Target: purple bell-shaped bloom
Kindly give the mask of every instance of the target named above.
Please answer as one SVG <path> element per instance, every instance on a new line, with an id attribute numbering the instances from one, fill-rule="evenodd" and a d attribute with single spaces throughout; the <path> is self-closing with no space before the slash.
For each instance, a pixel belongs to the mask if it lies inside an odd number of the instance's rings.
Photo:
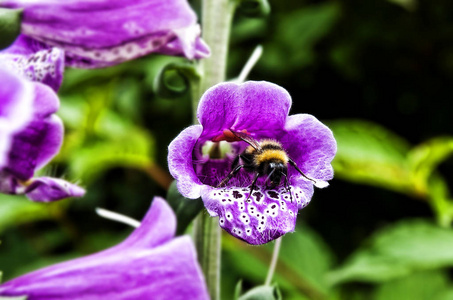
<path id="1" fill-rule="evenodd" d="M 0 0 L 0 7 L 11 8 L 23 8 L 22 34 L 27 36 L 48 46 L 64 49 L 65 53 L 67 66 L 82 68 L 96 68 L 110 66 L 151 53 L 184 56 L 190 59 L 204 58 L 209 55 L 209 48 L 200 37 L 200 29 L 196 15 L 186 0 L 140 0 L 136 1 L 110 0 Z"/>
<path id="2" fill-rule="evenodd" d="M 76 185 L 63 180 L 49 177 L 34 177 L 34 172 L 47 164 L 59 151 L 63 138 L 63 125 L 61 119 L 54 114 L 58 110 L 59 100 L 55 93 L 50 87 L 40 83 L 30 81 L 9 68 L 0 68 L 0 125 L 0 192 L 11 194 L 24 194 L 33 201 L 45 202 L 63 199 L 69 197 L 82 197 L 86 191 Z M 0 65 L 4 62 L 0 56 Z"/>
<path id="3" fill-rule="evenodd" d="M 239 85 L 234 83 L 221 83 L 207 90 L 200 100 L 197 115 L 200 125 L 193 125 L 182 131 L 169 146 L 168 160 L 170 172 L 177 181 L 177 187 L 183 196 L 194 199 L 201 197 L 210 215 L 219 217 L 219 225 L 234 236 L 252 244 L 261 244 L 266 243 L 294 230 L 298 211 L 309 203 L 313 194 L 314 186 L 325 187 L 333 176 L 331 162 L 336 152 L 336 142 L 330 129 L 311 115 L 305 114 L 288 115 L 291 104 L 291 98 L 287 91 L 272 83 L 251 81 Z M 253 157 L 250 153 L 262 155 Z M 241 154 L 241 159 L 234 161 Z M 225 179 L 230 173 L 230 180 Z M 250 168 L 251 164 L 257 168 Z"/>
<path id="4" fill-rule="evenodd" d="M 123 242 L 113 247 L 98 253 L 50 266 L 27 274 L 0 285 L 0 296 L 26 296 L 28 300 L 68 299 L 75 300 L 107 299 L 126 300 L 147 299 L 202 300 L 209 299 L 205 282 L 200 268 L 197 261 L 195 249 L 189 236 L 175 237 L 176 225 L 175 215 L 164 199 L 155 197 L 151 207 L 138 228 Z"/>

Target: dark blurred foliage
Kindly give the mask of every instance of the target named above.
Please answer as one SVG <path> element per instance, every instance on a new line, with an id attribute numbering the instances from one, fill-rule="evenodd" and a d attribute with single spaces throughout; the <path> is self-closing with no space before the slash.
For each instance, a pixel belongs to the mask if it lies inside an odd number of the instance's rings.
<path id="1" fill-rule="evenodd" d="M 414 143 L 419 143 L 430 137 L 451 133 L 450 111 L 446 106 L 453 69 L 451 53 L 453 6 L 452 1 L 418 2 L 415 10 L 409 10 L 388 1 L 288 1 L 272 3 L 272 13 L 267 20 L 240 20 L 242 28 L 248 23 L 255 31 L 246 31 L 253 38 L 241 36 L 236 41 L 234 32 L 232 39 L 232 56 L 237 65 L 230 68 L 232 77 L 239 72 L 240 66 L 239 60 L 247 55 L 258 42 L 264 45 L 264 54 L 262 60 L 252 72 L 250 79 L 268 80 L 283 86 L 289 90 L 294 100 L 293 111 L 312 113 L 321 119 L 352 118 L 363 118 L 381 124 Z"/>
<path id="2" fill-rule="evenodd" d="M 311 113 L 331 127 L 338 141 L 339 152 L 334 164 L 336 175 L 329 188 L 316 191 L 311 204 L 299 214 L 297 231 L 283 238 L 281 254 L 275 277 L 285 299 L 452 299 L 453 291 L 449 274 L 453 261 L 453 239 L 450 225 L 453 218 L 453 207 L 449 190 L 453 188 L 452 134 L 453 130 L 450 89 L 453 78 L 453 2 L 447 0 L 429 1 L 401 0 L 343 1 L 270 1 L 271 13 L 265 18 L 250 18 L 237 13 L 232 30 L 227 78 L 235 78 L 258 43 L 264 47 L 263 55 L 248 79 L 271 81 L 287 89 L 293 98 L 292 113 Z M 164 196 L 171 181 L 166 165 L 167 146 L 178 133 L 192 122 L 190 92 L 168 98 L 157 94 L 156 81 L 160 70 L 170 63 L 184 63 L 182 58 L 151 56 L 110 68 L 98 70 L 68 70 L 60 93 L 62 104 L 59 114 L 65 120 L 66 132 L 65 145 L 55 164 L 45 172 L 82 181 L 88 191 L 86 197 L 43 206 L 15 197 L 5 197 L 0 227 L 1 246 L 0 266 L 5 280 L 32 269 L 71 257 L 85 255 L 117 243 L 132 230 L 124 225 L 102 219 L 94 214 L 94 207 L 103 207 L 140 219 L 149 207 L 153 196 Z M 254 248 L 224 234 L 222 272 L 222 299 L 231 299 L 237 282 L 242 278 L 245 291 L 264 282 L 273 244 Z M 177 73 L 172 79 L 177 86 L 187 84 Z"/>
<path id="3" fill-rule="evenodd" d="M 272 12 L 268 19 L 255 20 L 238 17 L 235 30 L 244 29 L 237 35 L 233 29 L 231 47 L 232 65 L 230 69 L 230 78 L 238 73 L 244 58 L 258 43 L 264 46 L 263 57 L 251 74 L 250 79 L 272 81 L 288 89 L 294 101 L 292 113 L 310 113 L 324 121 L 335 119 L 363 119 L 378 123 L 396 133 L 412 144 L 420 143 L 429 138 L 453 134 L 453 128 L 450 98 L 450 88 L 453 72 L 451 45 L 453 38 L 453 5 L 452 1 L 414 2 L 414 9 L 409 9 L 391 2 L 379 1 L 278 1 L 272 2 Z M 383 223 L 397 220 L 404 217 L 426 216 L 431 214 L 424 203 L 387 191 L 333 180 L 331 188 L 317 192 L 306 216 L 307 220 L 318 228 L 323 228 L 322 234 L 336 245 L 335 249 L 347 253 L 365 236 Z M 448 175 L 453 175 L 451 159 L 442 170 Z M 339 227 L 332 228 L 332 222 Z"/>

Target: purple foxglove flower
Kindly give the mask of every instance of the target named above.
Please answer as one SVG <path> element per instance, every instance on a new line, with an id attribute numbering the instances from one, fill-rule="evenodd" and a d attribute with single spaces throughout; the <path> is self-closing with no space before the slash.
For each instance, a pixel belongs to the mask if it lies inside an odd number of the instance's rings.
<path id="1" fill-rule="evenodd" d="M 64 51 L 55 47 L 49 47 L 44 44 L 23 35 L 20 35 L 10 47 L 0 52 L 0 68 L 5 68 L 11 70 L 20 75 L 32 81 L 40 82 L 49 86 L 57 92 L 62 82 L 64 69 Z"/>
<path id="2" fill-rule="evenodd" d="M 58 152 L 61 146 L 63 137 L 63 125 L 61 119 L 54 114 L 59 106 L 59 99 L 51 88 L 41 83 L 29 81 L 11 70 L 0 68 L 0 99 L 0 157 L 0 192 L 12 194 L 24 194 L 33 201 L 47 202 L 70 197 L 79 197 L 86 193 L 83 189 L 73 184 L 60 179 L 45 177 L 33 178 L 35 171 L 49 162 Z"/>
<path id="3" fill-rule="evenodd" d="M 220 226 L 234 236 L 252 244 L 263 244 L 294 230 L 298 211 L 309 203 L 313 194 L 313 186 L 324 187 L 333 176 L 331 162 L 336 152 L 336 142 L 331 131 L 314 117 L 307 114 L 288 115 L 291 104 L 290 95 L 283 88 L 268 82 L 250 82 L 238 85 L 234 83 L 221 83 L 206 91 L 200 101 L 197 114 L 198 119 L 201 124 L 188 127 L 170 144 L 168 158 L 170 171 L 177 181 L 178 190 L 187 198 L 196 198 L 201 197 L 210 215 L 219 217 Z M 293 160 L 304 176 L 292 165 L 287 163 L 287 176 L 281 175 L 281 182 L 273 187 L 269 183 L 272 174 L 263 172 L 257 177 L 256 188 L 250 193 L 252 183 L 256 172 L 242 169 L 232 176 L 225 186 L 217 187 L 232 170 L 232 161 L 250 145 L 230 130 L 251 138 L 260 143 L 265 139 L 271 139 L 283 148 L 285 152 L 277 151 L 277 155 L 286 156 Z M 223 157 L 211 154 L 219 152 L 211 142 L 226 141 L 230 152 Z M 202 150 L 211 147 L 209 154 Z"/>
<path id="4" fill-rule="evenodd" d="M 118 245 L 98 253 L 44 268 L 40 270 L 27 274 L 0 285 L 0 296 L 17 296 L 26 295 L 28 300 L 67 299 L 115 299 L 119 300 L 136 299 L 171 299 L 180 300 L 192 299 L 203 300 L 209 298 L 200 267 L 198 266 L 195 249 L 190 237 L 186 236 L 175 238 L 176 224 L 175 215 L 164 199 L 155 197 L 152 205 L 139 227 L 124 241 Z"/>
<path id="5" fill-rule="evenodd" d="M 195 14 L 190 7 L 187 0 L 142 0 L 129 2 L 122 0 L 67 0 L 63 1 L 51 0 L 0 0 L 0 7 L 24 9 L 22 28 L 22 33 L 36 40 L 65 50 L 67 66 L 83 68 L 93 68 L 110 66 L 151 53 L 158 53 L 170 55 L 181 55 L 190 59 L 207 57 L 209 53 L 208 46 L 200 39 L 200 28 Z"/>

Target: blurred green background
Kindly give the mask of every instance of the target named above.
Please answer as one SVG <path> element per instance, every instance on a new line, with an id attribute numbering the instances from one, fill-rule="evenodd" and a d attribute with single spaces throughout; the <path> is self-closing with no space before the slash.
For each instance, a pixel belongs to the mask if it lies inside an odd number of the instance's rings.
<path id="1" fill-rule="evenodd" d="M 250 18 L 238 12 L 232 30 L 227 78 L 235 78 L 258 43 L 264 47 L 263 55 L 248 79 L 271 81 L 287 89 L 293 97 L 292 113 L 310 113 L 330 126 L 338 142 L 338 153 L 333 163 L 336 175 L 329 188 L 316 191 L 311 204 L 299 214 L 296 232 L 284 236 L 275 280 L 284 299 L 453 299 L 452 267 L 453 263 L 453 201 L 451 196 L 453 168 L 453 135 L 451 89 L 453 78 L 453 2 L 448 0 L 428 1 L 403 0 L 287 1 L 270 1 L 271 14 L 264 18 Z M 143 217 L 155 195 L 165 196 L 172 179 L 168 172 L 166 159 L 168 143 L 183 129 L 191 124 L 191 95 L 183 74 L 169 70 L 161 74 L 161 69 L 169 64 L 188 64 L 184 59 L 154 55 L 111 68 L 96 70 L 67 70 L 60 93 L 61 107 L 59 114 L 65 122 L 66 134 L 61 154 L 42 173 L 77 181 L 88 189 L 85 198 L 39 205 L 20 197 L 0 195 L 0 267 L 6 280 L 42 266 L 104 249 L 119 242 L 132 231 L 127 226 L 99 218 L 93 210 L 102 207 L 139 219 Z M 273 246 L 250 246 L 224 234 L 222 255 L 222 299 L 232 299 L 237 282 L 241 280 L 244 291 L 264 282 Z M 162 89 L 162 80 L 173 87 L 172 91 Z M 191 1 L 195 10 L 201 6 L 199 2 Z"/>

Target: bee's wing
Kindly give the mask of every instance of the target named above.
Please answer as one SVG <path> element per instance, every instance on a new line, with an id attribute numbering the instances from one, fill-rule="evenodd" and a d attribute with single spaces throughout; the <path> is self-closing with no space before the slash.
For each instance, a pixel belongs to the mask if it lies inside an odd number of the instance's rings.
<path id="1" fill-rule="evenodd" d="M 250 145 L 255 149 L 260 151 L 261 147 L 258 141 L 257 142 L 254 138 L 247 134 L 242 132 L 237 132 L 230 129 L 230 130 L 234 135 Z"/>

